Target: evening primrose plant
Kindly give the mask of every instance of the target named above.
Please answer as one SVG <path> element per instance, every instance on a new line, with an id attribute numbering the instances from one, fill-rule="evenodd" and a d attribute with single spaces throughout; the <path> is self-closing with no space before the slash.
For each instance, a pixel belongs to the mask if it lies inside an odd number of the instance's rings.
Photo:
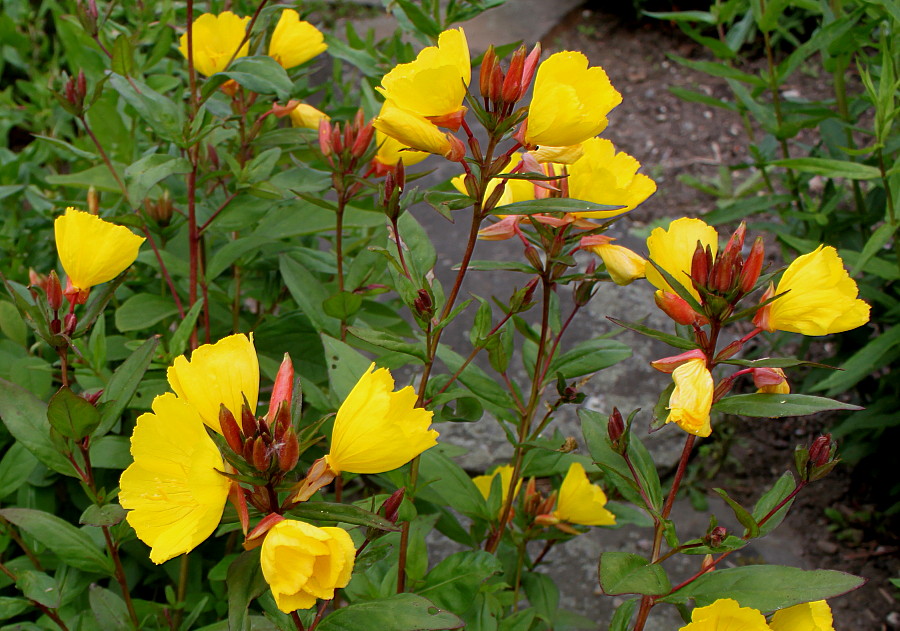
<path id="1" fill-rule="evenodd" d="M 396 1 L 392 9 L 429 44 L 415 49 L 397 34 L 377 44 L 347 28 L 346 41 L 320 31 L 302 7 L 236 4 L 218 14 L 175 8 L 77 5 L 79 23 L 60 21 L 73 60 L 55 95 L 70 127 L 53 145 L 69 152 L 69 162 L 47 178 L 39 230 L 57 246 L 58 261 L 34 254 L 33 272 L 4 269 L 0 329 L 32 371 L 47 375 L 47 394 L 20 372 L 0 380 L 3 435 L 0 562 L 3 615 L 14 624 L 40 629 L 517 630 L 598 628 L 641 631 L 657 607 L 674 606 L 690 631 L 745 624 L 749 628 L 804 631 L 831 629 L 827 599 L 860 586 L 862 579 L 834 571 L 768 566 L 724 567 L 724 560 L 783 521 L 797 495 L 836 466 L 835 443 L 827 435 L 797 449 L 790 471 L 746 508 L 719 489 L 742 529 L 728 531 L 712 516 L 708 531 L 676 530 L 671 511 L 696 442 L 715 433 L 719 413 L 775 419 L 855 406 L 791 391 L 792 370 L 808 363 L 794 358 L 745 359 L 760 337 L 777 330 L 827 336 L 863 325 L 870 313 L 835 249 L 825 245 L 777 270 L 764 269 L 765 239 L 746 249 L 743 223 L 722 248 L 717 231 L 698 219 L 681 218 L 653 231 L 641 253 L 616 243 L 626 222 L 657 189 L 636 158 L 616 149 L 615 107 L 623 100 L 611 77 L 576 50 L 547 53 L 539 45 L 491 46 L 475 66 L 461 22 L 498 3 L 494 0 L 441 3 Z M 630 348 L 607 335 L 576 343 L 571 339 L 595 295 L 625 285 L 645 292 L 647 310 L 659 308 L 672 320 L 671 332 L 612 317 L 614 323 L 669 344 L 678 353 L 652 362 L 673 379 L 652 413 L 589 410 L 584 389 L 591 376 L 630 357 Z M 595 620 L 558 608 L 560 589 L 544 571 L 567 541 L 613 528 L 644 528 L 652 545 L 640 554 L 606 548 L 599 560 L 598 584 L 620 603 L 609 619 Z M 489 471 L 474 467 L 443 437 L 448 423 L 487 423 L 509 442 L 506 457 Z M 666 489 L 642 440 L 647 429 L 684 435 L 682 457 Z M 459 260 L 446 267 L 419 221 L 427 213 L 467 228 Z M 475 296 L 469 276 L 501 272 L 517 274 L 502 296 Z M 575 408 L 582 421 L 582 439 L 559 434 L 558 419 Z M 498 240 L 512 240 L 515 260 L 476 259 Z M 693 573 L 674 585 L 665 562 L 684 554 Z M 453 182 L 426 187 L 425 174 L 440 165 Z M 332 64 L 331 81 L 321 78 L 322 63 Z"/>

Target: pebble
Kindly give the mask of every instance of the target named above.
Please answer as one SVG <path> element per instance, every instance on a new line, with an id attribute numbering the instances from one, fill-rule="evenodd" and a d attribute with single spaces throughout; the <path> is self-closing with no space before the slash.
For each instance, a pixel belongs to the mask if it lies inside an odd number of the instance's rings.
<path id="1" fill-rule="evenodd" d="M 834 554 L 838 552 L 839 547 L 834 543 L 830 541 L 826 540 L 818 540 L 816 545 L 821 551 L 827 554 Z"/>
<path id="2" fill-rule="evenodd" d="M 885 621 L 889 628 L 894 629 L 900 629 L 900 612 L 893 611 L 886 616 Z"/>

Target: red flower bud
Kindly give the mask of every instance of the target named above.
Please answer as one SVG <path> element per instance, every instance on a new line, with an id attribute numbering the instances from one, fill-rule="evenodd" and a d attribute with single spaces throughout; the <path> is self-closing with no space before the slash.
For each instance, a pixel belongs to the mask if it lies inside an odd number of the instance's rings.
<path id="1" fill-rule="evenodd" d="M 520 91 L 520 86 L 526 54 L 525 45 L 521 45 L 513 54 L 511 58 L 509 68 L 504 79 L 501 91 L 501 100 L 505 103 L 514 103 L 518 98 Z"/>
<path id="2" fill-rule="evenodd" d="M 331 140 L 332 136 L 332 127 L 330 121 L 324 118 L 319 121 L 318 138 L 320 150 L 325 157 L 330 157 L 333 151 L 333 148 Z"/>
<path id="3" fill-rule="evenodd" d="M 608 435 L 614 446 L 617 443 L 624 433 L 625 429 L 624 421 L 622 416 L 618 409 L 614 407 L 612 414 L 610 414 L 608 421 Z"/>
<path id="4" fill-rule="evenodd" d="M 762 237 L 757 237 L 743 266 L 740 278 L 740 287 L 742 292 L 746 293 L 752 290 L 760 275 L 764 260 L 765 252 Z"/>
<path id="5" fill-rule="evenodd" d="M 284 441 L 277 453 L 279 469 L 286 473 L 292 471 L 296 465 L 299 459 L 299 442 L 296 434 L 292 431 L 288 431 L 284 437 Z"/>
<path id="6" fill-rule="evenodd" d="M 541 55 L 541 46 L 538 42 L 526 58 L 523 67 L 522 76 L 520 80 L 520 91 L 516 100 L 521 99 L 529 88 Z"/>
<path id="7" fill-rule="evenodd" d="M 708 260 L 706 251 L 703 245 L 698 241 L 692 257 L 691 272 L 690 276 L 698 286 L 705 286 L 707 283 L 709 272 Z"/>
<path id="8" fill-rule="evenodd" d="M 219 421 L 223 436 L 231 449 L 237 454 L 241 454 L 243 450 L 243 437 L 238 426 L 234 415 L 226 408 L 224 404 L 220 404 L 219 417 Z"/>
<path id="9" fill-rule="evenodd" d="M 826 434 L 818 437 L 814 440 L 809 450 L 809 461 L 812 466 L 819 467 L 823 466 L 829 463 L 832 457 L 834 448 L 830 434 Z"/>
<path id="10" fill-rule="evenodd" d="M 271 460 L 268 448 L 262 436 L 260 436 L 255 439 L 253 444 L 252 461 L 253 466 L 259 471 L 264 472 L 268 470 Z"/>
<path id="11" fill-rule="evenodd" d="M 51 270 L 46 279 L 44 286 L 49 307 L 55 312 L 61 308 L 63 299 L 63 293 L 60 281 L 55 271 Z"/>
<path id="12" fill-rule="evenodd" d="M 676 294 L 662 291 L 657 291 L 654 296 L 657 306 L 676 322 L 683 325 L 690 325 L 699 322 L 699 316 L 686 301 L 681 298 Z"/>
<path id="13" fill-rule="evenodd" d="M 396 523 L 398 516 L 399 508 L 405 496 L 405 487 L 401 487 L 389 496 L 385 501 L 382 506 L 385 518 L 393 523 Z"/>
<path id="14" fill-rule="evenodd" d="M 73 313 L 69 313 L 65 315 L 64 322 L 65 326 L 64 331 L 65 335 L 69 336 L 73 335 L 77 325 L 77 316 Z"/>
<path id="15" fill-rule="evenodd" d="M 743 246 L 746 232 L 746 225 L 743 220 L 731 237 L 724 251 L 725 254 L 734 253 L 736 254 L 740 252 Z"/>
<path id="16" fill-rule="evenodd" d="M 374 129 L 370 123 L 361 127 L 355 138 L 351 150 L 352 157 L 361 158 L 367 151 L 374 135 Z"/>
<path id="17" fill-rule="evenodd" d="M 289 353 L 285 353 L 280 367 L 276 376 L 266 420 L 270 426 L 273 422 L 282 405 L 289 409 L 291 404 L 294 381 L 294 371 Z"/>
<path id="18" fill-rule="evenodd" d="M 256 419 L 248 405 L 242 405 L 241 416 L 241 424 L 244 436 L 249 439 L 253 437 L 257 434 L 258 428 Z"/>
<path id="19" fill-rule="evenodd" d="M 480 69 L 479 80 L 479 87 L 482 97 L 486 99 L 490 99 L 490 88 L 491 78 L 493 74 L 493 69 L 496 63 L 496 56 L 493 45 L 490 45 L 488 49 L 484 53 Z"/>

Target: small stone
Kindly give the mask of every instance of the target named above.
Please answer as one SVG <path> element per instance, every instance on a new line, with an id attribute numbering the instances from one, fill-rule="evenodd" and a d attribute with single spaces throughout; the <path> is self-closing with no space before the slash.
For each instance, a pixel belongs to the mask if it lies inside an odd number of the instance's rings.
<path id="1" fill-rule="evenodd" d="M 832 555 L 838 552 L 838 548 L 837 544 L 827 540 L 820 540 L 816 542 L 816 547 L 826 554 Z"/>
<path id="2" fill-rule="evenodd" d="M 886 616 L 885 621 L 889 628 L 894 629 L 900 629 L 900 612 L 893 611 Z"/>

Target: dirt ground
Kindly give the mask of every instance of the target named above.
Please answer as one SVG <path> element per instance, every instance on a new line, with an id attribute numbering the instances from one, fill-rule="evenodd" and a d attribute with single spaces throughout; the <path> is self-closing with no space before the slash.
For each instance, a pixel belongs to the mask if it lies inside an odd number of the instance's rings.
<path id="1" fill-rule="evenodd" d="M 610 126 L 604 134 L 621 149 L 636 157 L 659 186 L 659 192 L 628 217 L 639 224 L 682 215 L 701 216 L 715 207 L 715 199 L 684 184 L 678 178 L 685 175 L 708 180 L 716 177 L 719 165 L 737 165 L 747 159 L 745 134 L 738 116 L 727 111 L 684 102 L 668 91 L 671 86 L 679 86 L 725 98 L 731 93 L 724 81 L 686 69 L 666 57 L 667 53 L 704 60 L 706 53 L 673 26 L 664 23 L 636 24 L 605 12 L 580 7 L 572 12 L 542 40 L 546 50 L 581 49 L 594 64 L 602 65 L 623 95 L 623 102 L 610 116 Z M 900 573 L 898 538 L 889 521 L 866 496 L 866 490 L 845 467 L 802 494 L 789 520 L 798 532 L 810 534 L 797 540 L 798 552 L 814 567 L 842 570 L 870 579 L 864 588 L 831 601 L 836 629 L 881 630 L 900 628 L 900 592 L 887 581 Z M 703 484 L 708 487 L 724 486 L 750 502 L 779 476 L 790 461 L 794 445 L 810 441 L 827 426 L 827 421 L 815 418 L 766 423 L 733 422 L 732 448 L 715 478 Z M 793 83 L 785 88 L 811 97 L 823 89 L 823 79 L 798 72 Z M 826 509 L 833 509 L 841 518 L 826 515 Z"/>

